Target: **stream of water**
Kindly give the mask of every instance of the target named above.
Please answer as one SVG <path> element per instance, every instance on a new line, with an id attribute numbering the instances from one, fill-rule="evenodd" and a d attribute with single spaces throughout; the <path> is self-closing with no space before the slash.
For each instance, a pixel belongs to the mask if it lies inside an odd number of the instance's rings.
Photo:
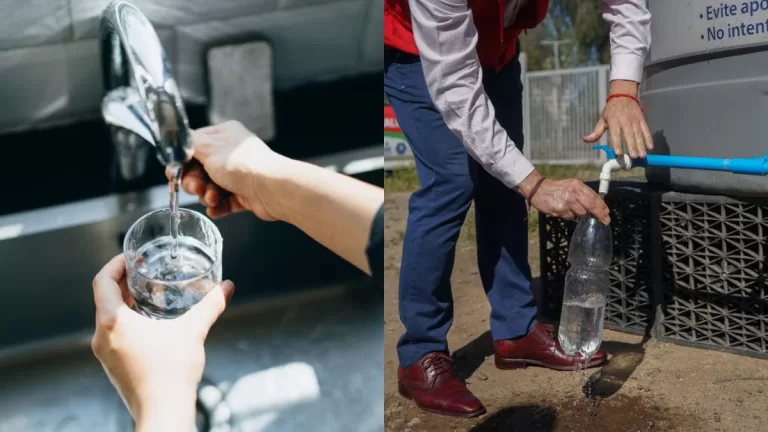
<path id="1" fill-rule="evenodd" d="M 169 181 L 170 199 L 170 226 L 171 244 L 170 259 L 176 259 L 178 255 L 178 237 L 180 218 L 180 214 L 178 210 L 179 202 L 179 192 L 181 180 L 182 168 L 180 166 L 174 170 L 173 175 Z"/>

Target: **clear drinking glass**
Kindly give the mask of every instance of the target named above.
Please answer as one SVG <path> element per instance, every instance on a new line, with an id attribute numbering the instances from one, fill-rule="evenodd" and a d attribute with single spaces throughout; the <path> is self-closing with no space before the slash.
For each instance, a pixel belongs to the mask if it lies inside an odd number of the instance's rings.
<path id="1" fill-rule="evenodd" d="M 133 224 L 125 236 L 124 245 L 129 290 L 136 303 L 136 310 L 146 316 L 156 319 L 171 319 L 182 315 L 204 297 L 217 283 L 221 282 L 222 254 L 222 238 L 217 228 L 210 219 L 199 213 L 188 209 L 178 209 L 179 225 L 175 257 L 172 252 L 171 221 L 171 210 L 166 208 L 146 214 Z"/>

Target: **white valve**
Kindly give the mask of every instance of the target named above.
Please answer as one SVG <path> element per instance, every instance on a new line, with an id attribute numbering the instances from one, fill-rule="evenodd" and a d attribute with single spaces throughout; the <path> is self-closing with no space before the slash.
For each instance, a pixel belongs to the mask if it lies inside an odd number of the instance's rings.
<path id="1" fill-rule="evenodd" d="M 632 168 L 632 160 L 629 155 L 624 154 L 615 159 L 611 159 L 603 164 L 599 179 L 599 188 L 598 192 L 602 195 L 607 195 L 611 179 L 611 172 L 621 169 L 628 170 Z"/>

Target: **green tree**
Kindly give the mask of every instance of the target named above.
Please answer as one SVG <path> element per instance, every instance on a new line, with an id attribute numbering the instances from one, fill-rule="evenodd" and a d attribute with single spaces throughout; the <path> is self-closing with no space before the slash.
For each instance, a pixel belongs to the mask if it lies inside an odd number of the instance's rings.
<path id="1" fill-rule="evenodd" d="M 540 42 L 548 37 L 546 29 L 542 26 L 538 26 L 537 28 L 529 31 L 520 38 L 522 52 L 523 51 L 527 55 L 528 69 L 531 70 L 538 70 L 547 69 L 546 64 L 552 58 L 551 49 L 542 45 Z"/>
<path id="2" fill-rule="evenodd" d="M 610 49 L 609 28 L 603 19 L 600 10 L 600 0 L 559 0 L 564 3 L 568 3 L 572 9 L 574 29 L 574 36 L 578 40 L 582 55 L 586 61 L 590 49 L 595 48 L 599 54 L 601 63 L 608 63 L 610 60 Z"/>
<path id="3" fill-rule="evenodd" d="M 590 60 L 590 55 L 595 49 L 598 53 L 600 62 L 607 64 L 610 60 L 610 50 L 609 29 L 602 18 L 600 10 L 600 0 L 550 0 L 547 19 L 540 26 L 521 37 L 522 50 L 528 55 L 529 70 L 550 69 L 554 65 L 552 48 L 540 45 L 542 40 L 553 39 L 572 39 L 572 44 L 564 45 L 561 50 L 561 65 L 578 65 Z"/>

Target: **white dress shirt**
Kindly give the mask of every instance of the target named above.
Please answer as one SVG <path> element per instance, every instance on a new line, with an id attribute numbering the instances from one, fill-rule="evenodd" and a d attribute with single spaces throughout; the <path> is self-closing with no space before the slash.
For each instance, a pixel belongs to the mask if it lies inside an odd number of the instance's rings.
<path id="1" fill-rule="evenodd" d="M 420 55 L 428 89 L 436 108 L 440 112 L 448 127 L 464 144 L 470 156 L 476 160 L 490 173 L 510 188 L 514 188 L 534 170 L 533 165 L 522 154 L 496 119 L 494 108 L 483 87 L 482 70 L 475 48 L 478 38 L 467 0 L 409 0 L 414 35 Z M 610 24 L 611 58 L 610 80 L 627 80 L 640 82 L 644 60 L 650 45 L 650 15 L 643 0 L 602 0 L 601 9 L 604 20 Z M 513 13 L 508 7 L 505 13 L 505 25 L 509 26 Z"/>

